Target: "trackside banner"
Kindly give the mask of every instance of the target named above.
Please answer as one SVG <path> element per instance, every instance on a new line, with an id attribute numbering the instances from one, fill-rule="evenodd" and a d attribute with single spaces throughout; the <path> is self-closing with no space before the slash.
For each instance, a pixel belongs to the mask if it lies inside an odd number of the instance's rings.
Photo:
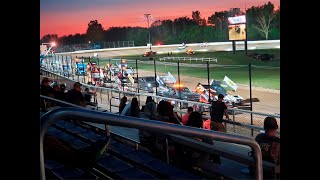
<path id="1" fill-rule="evenodd" d="M 229 25 L 234 24 L 242 24 L 246 23 L 246 19 L 245 15 L 241 15 L 243 16 L 229 17 L 228 20 Z"/>

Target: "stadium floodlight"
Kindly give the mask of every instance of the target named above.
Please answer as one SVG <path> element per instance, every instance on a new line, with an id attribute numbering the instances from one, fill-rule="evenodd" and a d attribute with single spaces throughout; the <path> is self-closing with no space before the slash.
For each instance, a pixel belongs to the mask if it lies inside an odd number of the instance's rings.
<path id="1" fill-rule="evenodd" d="M 54 41 L 50 43 L 42 43 L 42 45 L 50 45 L 49 49 L 48 49 L 44 55 L 44 57 L 50 52 L 52 48 L 56 46 L 57 45 Z"/>
<path id="2" fill-rule="evenodd" d="M 149 20 L 150 16 L 151 18 L 151 14 L 146 13 L 145 15 L 144 13 L 144 17 L 147 18 L 148 28 L 149 36 L 149 40 L 150 52 L 151 50 L 151 44 L 150 33 Z"/>

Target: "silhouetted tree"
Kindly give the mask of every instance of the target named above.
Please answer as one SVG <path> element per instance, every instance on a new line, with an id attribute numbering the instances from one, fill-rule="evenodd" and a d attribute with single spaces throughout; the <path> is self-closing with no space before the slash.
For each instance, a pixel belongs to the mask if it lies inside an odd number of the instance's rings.
<path id="1" fill-rule="evenodd" d="M 215 12 L 215 14 L 213 14 L 209 17 L 208 18 L 208 22 L 215 25 L 216 29 L 220 29 L 218 30 L 222 31 L 226 29 L 227 29 L 228 25 L 228 11 L 222 11 L 218 12 Z"/>
<path id="2" fill-rule="evenodd" d="M 205 18 L 201 18 L 200 12 L 198 11 L 192 11 L 192 18 L 195 23 L 200 26 L 206 26 L 206 22 Z"/>
<path id="3" fill-rule="evenodd" d="M 104 30 L 102 26 L 97 20 L 93 20 L 88 23 L 88 27 L 86 33 L 88 40 L 89 41 L 94 42 L 98 42 L 103 40 L 103 34 Z"/>
<path id="4" fill-rule="evenodd" d="M 57 34 L 46 34 L 48 35 L 44 35 L 40 40 L 40 44 L 44 43 L 48 43 L 53 42 L 59 43 L 59 39 Z"/>

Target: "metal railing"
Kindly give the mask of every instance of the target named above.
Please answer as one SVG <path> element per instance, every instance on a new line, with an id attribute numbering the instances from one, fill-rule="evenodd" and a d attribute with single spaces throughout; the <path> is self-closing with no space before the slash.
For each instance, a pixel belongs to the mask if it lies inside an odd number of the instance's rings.
<path id="1" fill-rule="evenodd" d="M 41 125 L 40 134 L 40 168 L 41 178 L 45 180 L 45 172 L 44 159 L 43 144 L 44 136 L 47 131 L 48 127 L 52 124 L 60 120 L 69 120 L 71 119 L 80 121 L 118 126 L 148 130 L 153 132 L 175 134 L 186 136 L 191 136 L 201 138 L 205 138 L 220 141 L 239 144 L 250 146 L 254 153 L 255 171 L 256 179 L 261 180 L 263 179 L 263 174 L 262 157 L 261 150 L 259 145 L 256 141 L 251 138 L 214 131 L 209 131 L 202 129 L 191 127 L 184 126 L 173 124 L 169 124 L 164 122 L 145 120 L 144 119 L 117 115 L 111 113 L 94 111 L 76 108 L 59 108 L 48 112 L 41 117 L 40 121 Z"/>
<path id="2" fill-rule="evenodd" d="M 217 62 L 217 58 L 207 58 L 191 57 L 163 57 L 158 59 L 161 61 L 172 60 L 188 61 L 194 61 L 209 62 Z"/>
<path id="3" fill-rule="evenodd" d="M 129 47 L 135 47 L 134 41 L 115 41 L 113 42 L 100 42 L 84 44 L 78 44 L 66 45 L 62 47 L 56 48 L 56 52 L 58 53 L 67 52 L 71 52 L 85 50 L 103 49 L 112 48 Z"/>
<path id="4" fill-rule="evenodd" d="M 210 104 L 203 103 L 199 102 L 189 101 L 177 99 L 169 98 L 161 96 L 157 96 L 153 94 L 147 94 L 147 95 L 143 92 L 138 93 L 136 92 L 131 92 L 115 89 L 103 87 L 99 87 L 85 84 L 82 84 L 82 85 L 91 89 L 95 89 L 98 93 L 99 92 L 101 97 L 102 92 L 106 92 L 108 97 L 108 99 L 106 105 L 108 105 L 111 111 L 110 101 L 111 99 L 109 96 L 110 92 L 112 97 L 112 93 L 116 93 L 120 100 L 121 98 L 121 94 L 124 95 L 136 96 L 140 101 L 141 96 L 142 97 L 150 96 L 154 98 L 155 102 L 159 102 L 161 100 L 167 100 L 171 101 L 172 100 L 176 101 L 175 106 L 175 112 L 187 113 L 181 110 L 178 106 L 178 104 L 183 103 L 187 103 L 190 105 L 195 105 L 204 107 L 209 108 Z M 256 125 L 252 125 L 248 123 L 244 123 L 238 122 L 237 118 L 243 114 L 247 116 L 252 114 L 263 121 L 263 117 L 269 116 L 277 118 L 280 118 L 280 115 L 276 114 L 270 114 L 240 109 L 234 108 L 228 108 L 228 111 L 231 112 L 232 116 L 231 121 L 225 121 L 226 123 L 231 124 L 245 128 L 255 130 L 255 134 L 261 133 L 259 132 L 264 129 L 263 128 L 263 124 L 259 125 L 261 126 Z M 48 72 L 50 71 L 43 70 L 44 74 L 54 78 L 57 79 L 59 78 L 67 81 L 71 84 L 77 82 L 66 77 L 60 75 L 56 73 Z M 280 128 L 277 132 L 278 135 L 280 135 Z M 241 113 L 242 114 L 236 116 L 237 113 Z M 235 129 L 232 133 L 236 133 Z M 100 105 L 104 103 L 102 102 L 101 101 Z M 251 137 L 255 137 L 253 136 L 250 134 Z M 243 135 L 245 134 L 240 134 Z"/>

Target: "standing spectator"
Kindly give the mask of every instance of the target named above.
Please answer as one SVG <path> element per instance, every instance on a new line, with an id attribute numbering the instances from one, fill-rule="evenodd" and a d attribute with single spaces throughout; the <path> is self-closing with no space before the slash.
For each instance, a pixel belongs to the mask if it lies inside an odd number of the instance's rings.
<path id="1" fill-rule="evenodd" d="M 74 83 L 73 88 L 74 89 L 69 90 L 66 95 L 66 101 L 70 103 L 85 107 L 86 106 L 82 92 L 82 87 L 81 83 L 78 82 Z"/>
<path id="2" fill-rule="evenodd" d="M 127 99 L 127 97 L 125 96 L 123 96 L 120 101 L 119 108 L 119 114 L 121 114 L 126 105 Z"/>
<path id="3" fill-rule="evenodd" d="M 218 95 L 218 99 L 217 101 L 213 101 L 211 108 L 211 129 L 217 131 L 225 132 L 226 131 L 224 125 L 222 124 L 223 120 L 223 116 L 225 113 L 226 118 L 229 119 L 229 116 L 227 111 L 227 107 L 223 101 L 224 95 L 220 94 Z"/>
<path id="4" fill-rule="evenodd" d="M 194 110 L 193 107 L 188 107 L 187 110 L 187 114 L 183 115 L 182 118 L 182 124 L 185 125 L 186 125 L 186 124 L 188 121 L 189 116 L 193 111 Z"/>

